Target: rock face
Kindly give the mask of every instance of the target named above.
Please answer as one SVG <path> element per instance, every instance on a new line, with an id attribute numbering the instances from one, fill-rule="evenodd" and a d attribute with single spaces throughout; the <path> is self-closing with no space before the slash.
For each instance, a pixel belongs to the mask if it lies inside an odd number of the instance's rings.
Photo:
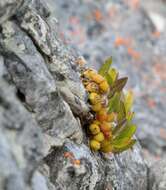
<path id="1" fill-rule="evenodd" d="M 166 160 L 164 159 L 158 162 L 154 163 L 150 170 L 149 181 L 149 189 L 154 190 L 165 190 L 166 188 Z"/>
<path id="2" fill-rule="evenodd" d="M 132 149 L 119 155 L 107 155 L 93 152 L 89 149 L 85 133 L 81 125 L 83 122 L 84 118 L 88 116 L 88 106 L 86 103 L 86 94 L 80 80 L 80 69 L 75 63 L 77 56 L 77 52 L 74 52 L 64 46 L 58 38 L 56 21 L 43 1 L 26 1 L 2 0 L 0 3 L 0 10 L 6 10 L 0 14 L 0 87 L 0 189 L 8 190 L 15 189 L 20 190 L 24 189 L 43 190 L 76 190 L 80 189 L 99 190 L 103 189 L 130 190 L 138 189 L 143 190 L 147 190 L 147 168 L 142 158 L 139 144 Z"/>

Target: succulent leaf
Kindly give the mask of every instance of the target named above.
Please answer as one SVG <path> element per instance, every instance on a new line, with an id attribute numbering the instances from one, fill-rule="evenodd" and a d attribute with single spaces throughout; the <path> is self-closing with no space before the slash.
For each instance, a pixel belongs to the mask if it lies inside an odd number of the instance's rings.
<path id="1" fill-rule="evenodd" d="M 117 147 L 119 146 L 113 146 L 113 150 L 112 151 L 114 154 L 119 153 L 120 153 L 133 147 L 133 145 L 137 142 L 135 141 L 137 140 L 133 139 L 131 140 L 126 144 L 124 144 L 124 145 L 120 147 L 121 146 Z"/>
<path id="2" fill-rule="evenodd" d="M 119 145 L 119 147 L 122 143 L 122 145 L 131 140 L 132 137 L 136 131 L 137 128 L 136 125 L 132 124 L 128 124 L 123 128 L 121 129 L 123 130 L 120 130 L 113 140 L 112 143 L 114 145 Z"/>
<path id="3" fill-rule="evenodd" d="M 108 72 L 109 69 L 112 63 L 112 57 L 108 57 L 110 58 L 106 59 L 104 63 L 101 67 L 98 72 L 101 76 L 105 77 Z"/>
<path id="4" fill-rule="evenodd" d="M 122 90 L 126 84 L 128 79 L 128 77 L 124 77 L 124 78 L 117 79 L 112 86 L 111 85 L 109 97 L 111 97 L 116 93 L 114 92 L 118 92 L 122 91 Z"/>
<path id="5" fill-rule="evenodd" d="M 126 112 L 127 114 L 130 110 L 133 104 L 133 100 L 134 100 L 133 96 L 133 92 L 131 91 L 132 90 L 128 91 L 125 97 L 125 106 Z"/>

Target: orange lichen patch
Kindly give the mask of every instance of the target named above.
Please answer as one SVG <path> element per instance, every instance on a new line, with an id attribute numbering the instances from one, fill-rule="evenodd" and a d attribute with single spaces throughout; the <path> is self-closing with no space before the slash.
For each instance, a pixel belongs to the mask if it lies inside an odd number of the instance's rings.
<path id="1" fill-rule="evenodd" d="M 149 108 L 153 108 L 156 107 L 156 103 L 155 100 L 151 99 L 153 98 L 148 98 L 147 103 L 149 107 Z"/>
<path id="2" fill-rule="evenodd" d="M 166 129 L 162 128 L 161 128 L 159 132 L 160 132 L 160 137 L 166 140 Z"/>
<path id="3" fill-rule="evenodd" d="M 72 159 L 72 164 L 77 165 L 79 166 L 81 163 L 82 162 L 78 159 L 74 159 L 73 161 Z"/>
<path id="4" fill-rule="evenodd" d="M 110 18 L 111 16 L 111 18 L 115 16 L 117 13 L 117 8 L 115 6 L 111 6 L 108 10 L 108 14 Z"/>
<path id="5" fill-rule="evenodd" d="M 73 158 L 74 156 L 72 152 L 64 152 L 64 157 L 67 158 Z"/>
<path id="6" fill-rule="evenodd" d="M 101 11 L 98 9 L 97 9 L 93 11 L 93 14 L 96 21 L 101 21 L 103 17 Z"/>
<path id="7" fill-rule="evenodd" d="M 133 58 L 137 60 L 140 59 L 141 56 L 139 52 L 135 51 L 134 49 L 129 47 L 127 50 L 128 54 Z"/>
<path id="8" fill-rule="evenodd" d="M 165 93 L 166 92 L 166 88 L 165 87 L 162 87 L 161 86 L 160 91 Z M 164 99 L 164 101 L 165 101 L 165 100 Z"/>
<path id="9" fill-rule="evenodd" d="M 154 31 L 152 34 L 153 37 L 158 38 L 162 35 L 161 34 L 159 31 Z"/>
<path id="10" fill-rule="evenodd" d="M 116 47 L 120 46 L 124 45 L 122 46 L 127 46 L 131 45 L 132 41 L 131 43 L 132 40 L 128 38 L 118 37 L 116 38 L 114 43 Z"/>
<path id="11" fill-rule="evenodd" d="M 156 75 L 158 75 L 162 80 L 166 80 L 166 65 L 161 63 L 156 63 L 153 68 L 154 71 Z"/>
<path id="12" fill-rule="evenodd" d="M 75 25 L 75 24 L 79 24 L 79 20 L 78 17 L 74 16 L 71 16 L 69 19 L 70 24 Z"/>
<path id="13" fill-rule="evenodd" d="M 134 9 L 138 9 L 140 6 L 140 0 L 125 0 L 126 3 L 130 8 Z"/>

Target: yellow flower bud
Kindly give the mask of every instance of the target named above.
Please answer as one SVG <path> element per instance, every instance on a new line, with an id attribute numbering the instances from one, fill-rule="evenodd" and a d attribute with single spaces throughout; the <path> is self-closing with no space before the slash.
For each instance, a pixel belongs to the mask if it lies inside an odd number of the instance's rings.
<path id="1" fill-rule="evenodd" d="M 100 128 L 103 133 L 110 131 L 112 127 L 110 123 L 104 122 L 103 121 L 100 125 Z"/>
<path id="2" fill-rule="evenodd" d="M 97 116 L 96 116 L 99 121 L 102 122 L 107 120 L 107 112 L 106 108 L 102 108 L 98 113 Z"/>
<path id="3" fill-rule="evenodd" d="M 101 148 L 105 147 L 111 144 L 109 140 L 104 139 L 101 143 Z"/>
<path id="4" fill-rule="evenodd" d="M 105 139 L 110 140 L 112 140 L 112 131 L 107 131 L 103 132 Z"/>
<path id="5" fill-rule="evenodd" d="M 100 125 L 100 121 L 96 120 L 95 121 L 94 119 L 93 124 Z"/>
<path id="6" fill-rule="evenodd" d="M 90 140 L 90 148 L 95 151 L 99 150 L 100 148 L 100 143 L 98 141 L 94 140 Z"/>
<path id="7" fill-rule="evenodd" d="M 92 92 L 91 94 L 90 92 L 89 99 L 91 103 L 92 104 L 101 103 L 101 96 L 96 93 Z"/>
<path id="8" fill-rule="evenodd" d="M 106 93 L 109 89 L 109 86 L 106 80 L 105 80 L 99 84 L 99 86 L 102 92 Z"/>
<path id="9" fill-rule="evenodd" d="M 99 87 L 96 83 L 92 82 L 90 82 L 85 86 L 87 87 L 85 87 L 88 92 L 98 92 L 99 91 Z"/>
<path id="10" fill-rule="evenodd" d="M 102 152 L 107 153 L 112 152 L 113 149 L 111 144 L 108 145 L 101 148 L 101 150 Z"/>
<path id="11" fill-rule="evenodd" d="M 86 70 L 83 74 L 84 76 L 90 79 L 91 79 L 91 77 L 97 73 L 95 70 L 90 69 Z"/>
<path id="12" fill-rule="evenodd" d="M 96 112 L 100 111 L 102 107 L 101 104 L 102 103 L 97 103 L 98 104 L 95 104 L 92 106 L 92 110 Z"/>
<path id="13" fill-rule="evenodd" d="M 94 139 L 95 140 L 99 142 L 102 142 L 104 140 L 104 136 L 102 132 L 99 133 L 93 137 Z"/>
<path id="14" fill-rule="evenodd" d="M 113 112 L 107 115 L 107 121 L 109 122 L 113 122 L 115 120 L 116 116 L 117 115 Z"/>
<path id="15" fill-rule="evenodd" d="M 100 131 L 100 130 L 99 126 L 95 124 L 91 124 L 89 127 L 89 129 L 93 135 L 95 135 L 99 133 Z"/>
<path id="16" fill-rule="evenodd" d="M 102 76 L 96 73 L 97 74 L 93 74 L 91 77 L 91 81 L 92 80 L 97 83 L 99 84 L 103 81 L 105 80 Z"/>

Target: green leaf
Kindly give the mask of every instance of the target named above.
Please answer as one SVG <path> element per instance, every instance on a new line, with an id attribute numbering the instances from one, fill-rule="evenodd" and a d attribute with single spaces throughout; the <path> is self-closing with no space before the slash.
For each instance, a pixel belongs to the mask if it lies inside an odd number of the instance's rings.
<path id="1" fill-rule="evenodd" d="M 112 57 L 110 57 L 106 60 L 105 61 L 103 65 L 102 65 L 98 72 L 98 73 L 104 77 L 105 77 L 108 72 L 109 69 L 112 63 Z"/>
<path id="2" fill-rule="evenodd" d="M 129 141 L 130 141 L 130 140 L 136 131 L 136 127 L 137 129 L 136 125 L 132 124 L 128 124 L 120 131 L 119 131 L 118 135 L 116 135 L 112 142 L 114 146 L 115 144 L 116 146 L 119 145 L 119 146 L 124 144 Z"/>
<path id="3" fill-rule="evenodd" d="M 109 85 L 110 85 L 114 82 L 113 81 L 110 75 L 107 73 L 105 77 Z"/>
<path id="4" fill-rule="evenodd" d="M 126 116 L 126 118 L 128 122 L 132 120 L 135 114 L 134 112 L 128 112 Z"/>
<path id="5" fill-rule="evenodd" d="M 133 147 L 133 146 L 136 142 L 136 140 L 135 139 L 131 139 L 128 143 L 123 145 L 124 146 L 113 146 L 113 153 L 120 153 Z"/>
<path id="6" fill-rule="evenodd" d="M 125 106 L 123 101 L 120 101 L 118 113 L 118 122 L 119 122 L 126 118 L 126 113 Z"/>
<path id="7" fill-rule="evenodd" d="M 115 95 L 109 100 L 108 104 L 109 110 L 108 111 L 109 113 L 114 112 L 118 112 L 119 111 L 120 101 L 121 93 L 115 93 Z"/>
<path id="8" fill-rule="evenodd" d="M 119 123 L 118 124 L 112 131 L 112 133 L 115 137 L 119 131 L 125 126 L 126 126 L 127 119 L 124 119 Z"/>
<path id="9" fill-rule="evenodd" d="M 113 82 L 115 81 L 118 74 L 118 73 L 115 68 L 110 68 L 108 72 L 109 76 L 111 77 Z"/>
<path id="10" fill-rule="evenodd" d="M 111 88 L 110 92 L 109 97 L 112 97 L 116 91 L 117 92 L 123 91 L 122 90 L 125 85 L 126 85 L 128 78 L 126 77 L 119 79 L 115 81 Z"/>
<path id="11" fill-rule="evenodd" d="M 130 92 L 129 90 L 125 96 L 125 100 L 124 103 L 125 101 L 125 105 L 126 113 L 128 113 L 129 112 L 131 108 L 133 103 L 133 98 L 134 100 L 133 95 L 133 93 L 130 89 Z"/>

